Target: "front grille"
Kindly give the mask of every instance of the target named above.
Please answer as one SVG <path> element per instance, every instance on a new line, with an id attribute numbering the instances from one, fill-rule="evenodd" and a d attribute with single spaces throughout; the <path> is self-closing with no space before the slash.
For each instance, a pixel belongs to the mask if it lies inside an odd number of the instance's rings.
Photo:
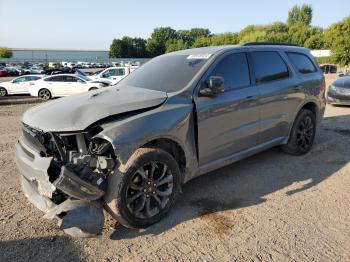
<path id="1" fill-rule="evenodd" d="M 40 152 L 45 152 L 46 150 L 44 146 L 41 141 L 43 141 L 43 134 L 42 132 L 27 125 L 23 123 L 22 124 L 22 131 L 23 137 L 27 145 L 34 149 L 35 151 Z"/>

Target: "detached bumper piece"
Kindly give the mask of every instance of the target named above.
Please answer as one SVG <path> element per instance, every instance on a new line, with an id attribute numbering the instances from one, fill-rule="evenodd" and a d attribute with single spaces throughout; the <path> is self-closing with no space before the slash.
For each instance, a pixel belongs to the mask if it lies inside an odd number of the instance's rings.
<path id="1" fill-rule="evenodd" d="M 68 234 L 74 237 L 93 237 L 102 233 L 104 218 L 102 200 L 98 200 L 104 195 L 104 187 L 101 179 L 97 178 L 91 183 L 85 181 L 67 166 L 63 166 L 57 178 L 52 183 L 48 173 L 48 169 L 53 161 L 51 157 L 43 157 L 35 150 L 31 147 L 27 145 L 27 141 L 22 139 L 16 144 L 16 160 L 18 168 L 22 174 L 21 181 L 22 191 L 32 204 L 45 213 L 45 218 L 57 218 L 59 227 Z M 64 192 L 60 195 L 68 195 L 60 201 L 55 201 L 54 197 L 57 191 Z"/>
<path id="2" fill-rule="evenodd" d="M 56 217 L 58 218 L 58 226 L 66 233 L 72 236 L 77 237 L 93 237 L 101 234 L 104 222 L 104 217 L 102 204 L 98 201 L 93 202 L 89 201 L 77 200 L 72 200 L 68 199 L 48 212 L 44 217 L 45 218 L 52 219 Z"/>
<path id="3" fill-rule="evenodd" d="M 104 221 L 103 207 L 101 201 L 93 201 L 75 200 L 69 199 L 57 205 L 47 198 L 39 194 L 36 187 L 36 183 L 28 181 L 24 176 L 21 176 L 21 180 L 22 190 L 31 203 L 33 203 L 36 207 L 45 212 L 44 218 L 51 219 L 57 218 L 59 228 L 63 230 L 66 233 L 74 237 L 80 237 L 84 238 L 89 237 L 93 237 L 102 233 Z"/>

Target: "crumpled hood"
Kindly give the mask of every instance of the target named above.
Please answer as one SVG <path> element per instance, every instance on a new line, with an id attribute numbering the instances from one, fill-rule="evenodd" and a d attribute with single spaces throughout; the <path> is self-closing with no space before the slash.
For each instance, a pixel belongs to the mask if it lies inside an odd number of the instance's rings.
<path id="1" fill-rule="evenodd" d="M 84 129 L 95 122 L 106 117 L 126 112 L 157 106 L 161 104 L 166 100 L 167 96 L 165 92 L 146 89 L 129 86 L 121 87 L 110 87 L 58 99 L 35 107 L 25 112 L 22 119 L 24 123 L 34 128 L 39 129 L 45 132 L 52 132 L 79 131 Z"/>

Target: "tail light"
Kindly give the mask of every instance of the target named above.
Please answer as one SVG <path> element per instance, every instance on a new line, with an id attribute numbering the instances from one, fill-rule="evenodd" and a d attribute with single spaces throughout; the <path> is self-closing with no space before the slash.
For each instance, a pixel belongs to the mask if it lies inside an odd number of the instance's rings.
<path id="1" fill-rule="evenodd" d="M 324 79 L 321 83 L 320 88 L 320 93 L 321 93 L 325 91 L 325 81 Z"/>

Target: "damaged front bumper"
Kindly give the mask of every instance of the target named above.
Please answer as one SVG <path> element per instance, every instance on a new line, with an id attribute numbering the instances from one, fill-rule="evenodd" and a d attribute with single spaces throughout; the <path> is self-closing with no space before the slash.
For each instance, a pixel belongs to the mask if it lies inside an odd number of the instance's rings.
<path id="1" fill-rule="evenodd" d="M 42 157 L 38 151 L 32 148 L 26 138 L 22 136 L 16 145 L 16 159 L 17 165 L 21 174 L 21 184 L 23 192 L 32 204 L 45 213 L 45 218 L 57 218 L 59 227 L 69 234 L 75 237 L 89 237 L 101 234 L 104 222 L 103 207 L 101 198 L 104 192 L 97 188 L 85 182 L 68 169 L 63 167 L 58 178 L 51 182 L 48 171 L 52 163 L 52 157 Z M 59 191 L 61 199 L 58 201 L 55 196 Z M 66 196 L 62 200 L 62 195 Z"/>

